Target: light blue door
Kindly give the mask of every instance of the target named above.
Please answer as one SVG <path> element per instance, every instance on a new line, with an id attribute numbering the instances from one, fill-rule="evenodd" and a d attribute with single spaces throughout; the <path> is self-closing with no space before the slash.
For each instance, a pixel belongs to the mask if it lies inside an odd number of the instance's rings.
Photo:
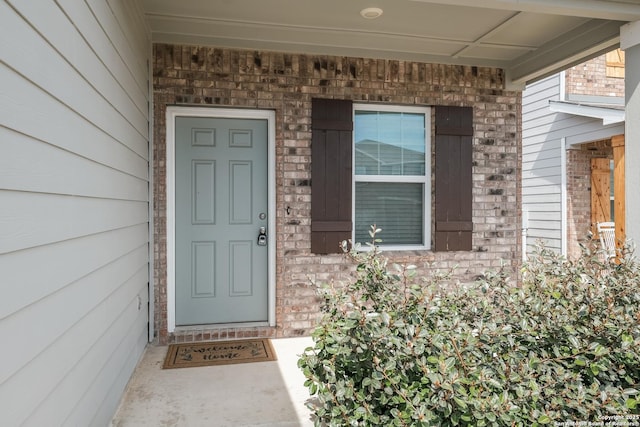
<path id="1" fill-rule="evenodd" d="M 175 261 L 176 325 L 190 325 L 247 322 L 268 321 L 268 248 L 265 236 L 260 236 L 262 226 L 267 235 L 268 211 L 268 124 L 267 120 L 189 117 L 177 117 L 175 141 L 176 176 L 175 191 Z"/>

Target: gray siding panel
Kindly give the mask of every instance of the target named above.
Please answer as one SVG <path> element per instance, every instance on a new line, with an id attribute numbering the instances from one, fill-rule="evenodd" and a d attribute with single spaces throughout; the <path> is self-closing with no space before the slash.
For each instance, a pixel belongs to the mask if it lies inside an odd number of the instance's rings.
<path id="1" fill-rule="evenodd" d="M 543 241 L 548 247 L 560 250 L 563 237 L 562 232 L 562 185 L 561 142 L 564 137 L 567 148 L 573 145 L 608 138 L 614 135 L 624 133 L 624 123 L 604 126 L 600 119 L 550 112 L 549 100 L 560 100 L 560 79 L 563 75 L 559 74 L 540 81 L 527 87 L 523 94 L 523 123 L 522 174 L 523 212 L 527 215 L 528 221 L 527 228 L 528 250 L 532 250 L 532 245 L 539 240 Z"/>
<path id="2" fill-rule="evenodd" d="M 620 123 L 603 126 L 601 119 L 591 119 L 591 120 L 583 122 L 580 127 L 573 129 L 573 132 L 567 136 L 567 146 L 603 139 L 608 139 L 615 135 L 625 134 L 625 127 L 624 123 Z"/>
<path id="3" fill-rule="evenodd" d="M 3 80 L 3 98 L 0 104 L 0 114 L 2 125 L 16 132 L 24 134 L 34 139 L 60 148 L 129 174 L 147 179 L 148 173 L 148 161 L 144 156 L 140 156 L 105 132 L 97 128 L 83 117 L 72 111 L 53 97 L 7 67 L 0 63 L 0 74 Z M 74 134 L 70 138 L 70 129 Z M 7 157 L 4 161 L 9 162 Z"/>
<path id="4" fill-rule="evenodd" d="M 64 194 L 69 195 L 147 202 L 148 182 L 146 178 L 133 176 L 127 173 L 51 145 L 5 128 L 0 128 L 0 152 L 7 153 L 11 151 L 13 155 L 0 157 L 0 167 L 3 171 L 3 187 L 7 189 L 44 193 Z M 77 179 L 78 175 L 84 177 L 82 180 Z M 58 165 L 67 165 L 63 169 Z"/>
<path id="5" fill-rule="evenodd" d="M 108 425 L 129 378 L 147 343 L 149 260 L 149 96 L 147 63 L 150 59 L 150 38 L 139 5 L 129 0 L 61 0 L 57 2 L 0 1 L 0 155 L 0 337 L 16 349 L 5 353 L 0 370 L 0 400 L 3 404 L 2 425 Z"/>
<path id="6" fill-rule="evenodd" d="M 81 116 L 101 130 L 127 146 L 141 156 L 146 157 L 147 149 L 144 134 L 147 130 L 146 125 L 139 115 L 134 113 L 138 111 L 123 101 L 125 95 L 119 97 L 113 93 L 124 93 L 123 89 L 117 85 L 108 73 L 98 73 L 85 77 L 75 67 L 83 68 L 80 64 L 70 63 L 76 58 L 63 58 L 58 51 L 51 51 L 51 45 L 27 23 L 23 21 L 18 25 L 10 25 L 15 22 L 8 13 L 4 14 L 0 7 L 0 26 L 5 27 L 12 32 L 12 36 L 31 46 L 38 55 L 25 55 L 19 44 L 7 42 L 3 54 L 7 63 L 11 64 L 12 68 L 26 80 L 45 91 L 76 114 Z M 97 83 L 101 78 L 111 80 L 111 84 Z M 42 17 L 47 17 L 43 22 L 50 23 L 56 15 L 49 22 L 45 11 L 41 11 Z M 99 89 L 106 90 L 104 86 L 111 87 L 111 92 L 102 93 Z M 27 4 L 33 5 L 37 3 L 23 2 L 20 5 Z M 80 63 L 85 57 L 81 56 Z"/>
<path id="7" fill-rule="evenodd" d="M 562 174 L 560 137 L 555 133 L 557 114 L 549 111 L 549 100 L 558 100 L 560 93 L 560 75 L 555 75 L 528 86 L 523 94 L 523 148 L 522 181 L 523 212 L 527 215 L 527 248 L 529 252 L 537 241 L 542 241 L 548 248 L 561 249 L 562 229 L 561 180 Z"/>
<path id="8" fill-rule="evenodd" d="M 0 298 L 0 319 L 8 318 L 12 314 L 16 313 L 37 301 L 59 291 L 70 284 L 75 282 L 104 266 L 113 263 L 124 253 L 131 253 L 148 234 L 146 225 L 142 224 L 134 226 L 91 235 L 4 254 L 0 258 L 0 269 L 2 276 L 0 283 L 0 295 L 11 295 L 11 298 Z M 74 260 L 75 268 L 68 268 L 70 260 Z M 39 268 L 32 268 L 33 264 Z M 19 288 L 14 285 L 20 283 Z"/>

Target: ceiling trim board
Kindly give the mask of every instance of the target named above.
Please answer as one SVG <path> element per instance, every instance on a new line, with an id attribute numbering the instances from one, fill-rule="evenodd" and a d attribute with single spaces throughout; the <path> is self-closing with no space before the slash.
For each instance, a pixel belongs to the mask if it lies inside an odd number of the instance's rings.
<path id="1" fill-rule="evenodd" d="M 528 12 L 580 17 L 596 19 L 628 21 L 640 20 L 640 4 L 608 0 L 410 0 L 408 1 L 434 4 L 492 9 Z"/>

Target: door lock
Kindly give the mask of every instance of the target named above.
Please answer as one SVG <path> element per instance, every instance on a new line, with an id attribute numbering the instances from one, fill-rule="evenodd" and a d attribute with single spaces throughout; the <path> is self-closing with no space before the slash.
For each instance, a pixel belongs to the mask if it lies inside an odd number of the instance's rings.
<path id="1" fill-rule="evenodd" d="M 260 246 L 267 246 L 267 239 L 266 228 L 264 227 L 260 227 L 259 232 L 259 234 L 257 240 L 257 245 Z"/>

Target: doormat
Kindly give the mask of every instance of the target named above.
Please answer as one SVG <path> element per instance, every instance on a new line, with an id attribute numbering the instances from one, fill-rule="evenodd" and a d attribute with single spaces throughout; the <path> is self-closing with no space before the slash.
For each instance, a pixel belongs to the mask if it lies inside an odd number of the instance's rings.
<path id="1" fill-rule="evenodd" d="M 163 369 L 234 364 L 256 362 L 273 361 L 277 360 L 274 350 L 269 339 L 246 339 L 240 340 L 170 344 L 163 365 Z"/>

